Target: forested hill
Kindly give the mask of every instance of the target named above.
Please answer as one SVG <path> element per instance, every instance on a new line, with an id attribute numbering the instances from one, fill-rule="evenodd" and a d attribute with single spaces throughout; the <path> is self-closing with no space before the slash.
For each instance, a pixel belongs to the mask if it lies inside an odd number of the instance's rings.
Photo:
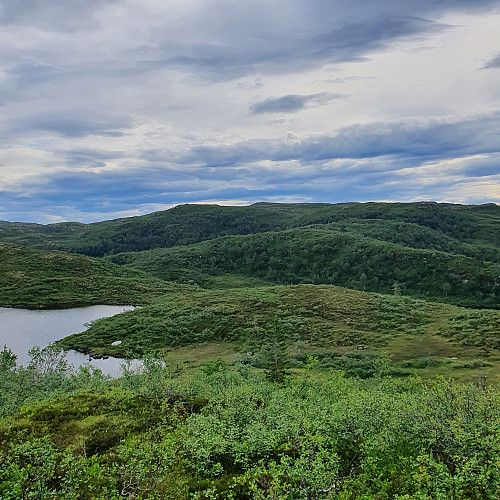
<path id="1" fill-rule="evenodd" d="M 225 207 L 214 205 L 182 205 L 169 210 L 138 217 L 106 221 L 92 224 L 66 223 L 47 225 L 0 222 L 0 240 L 35 249 L 54 249 L 96 257 L 106 257 L 115 264 L 147 272 L 159 279 L 211 288 L 232 285 L 237 281 L 249 287 L 256 283 L 281 284 L 330 284 L 367 291 L 404 294 L 466 306 L 499 308 L 500 301 L 500 207 L 495 205 L 458 205 L 421 202 L 407 203 L 280 204 L 260 203 L 245 207 Z"/>
<path id="2" fill-rule="evenodd" d="M 398 203 L 285 204 L 259 203 L 245 207 L 225 207 L 213 205 L 183 205 L 164 211 L 143 216 L 99 222 L 92 224 L 66 223 L 43 225 L 36 224 L 0 222 L 0 240 L 34 248 L 49 250 L 56 249 L 96 256 L 117 253 L 187 245 L 227 235 L 241 235 L 289 229 L 318 224 L 337 224 L 340 230 L 350 230 L 356 221 L 360 227 L 367 221 L 378 221 L 376 238 L 393 240 L 398 237 L 394 226 L 387 222 L 400 222 L 415 225 L 413 239 L 420 240 L 418 248 L 427 248 L 426 239 L 442 239 L 444 245 L 473 244 L 483 247 L 487 260 L 498 259 L 498 253 L 489 248 L 500 249 L 500 207 L 493 204 L 481 205 L 458 205 L 421 202 L 408 204 Z M 448 247 L 437 249 L 448 251 Z M 448 238 L 447 243 L 443 240 L 443 236 Z"/>
<path id="3" fill-rule="evenodd" d="M 409 295 L 470 306 L 496 307 L 500 298 L 500 264 L 452 253 L 440 251 L 414 248 L 366 237 L 354 232 L 332 230 L 323 228 L 301 228 L 283 231 L 241 236 L 228 236 L 188 246 L 127 253 L 110 256 L 112 262 L 145 271 L 162 279 L 184 283 L 193 282 L 208 288 L 220 287 L 219 276 L 235 274 L 261 279 L 272 283 L 291 284 L 305 283 L 330 284 L 362 290 Z"/>

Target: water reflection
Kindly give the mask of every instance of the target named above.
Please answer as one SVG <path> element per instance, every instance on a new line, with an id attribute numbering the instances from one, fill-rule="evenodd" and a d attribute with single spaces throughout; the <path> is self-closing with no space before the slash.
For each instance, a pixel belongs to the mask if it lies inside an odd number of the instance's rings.
<path id="1" fill-rule="evenodd" d="M 86 330 L 86 324 L 99 318 L 112 316 L 133 309 L 133 306 L 116 306 L 98 305 L 88 307 L 58 310 L 35 311 L 31 310 L 8 308 L 0 308 L 0 349 L 6 344 L 18 357 L 18 365 L 27 365 L 29 361 L 28 351 L 35 345 L 43 348 L 55 341 L 74 333 Z M 89 356 L 75 351 L 68 351 L 67 360 L 76 367 L 88 363 L 110 375 L 116 376 L 120 374 L 120 367 L 124 360 L 114 358 L 89 360 Z M 137 360 L 132 362 L 132 367 L 139 365 Z"/>

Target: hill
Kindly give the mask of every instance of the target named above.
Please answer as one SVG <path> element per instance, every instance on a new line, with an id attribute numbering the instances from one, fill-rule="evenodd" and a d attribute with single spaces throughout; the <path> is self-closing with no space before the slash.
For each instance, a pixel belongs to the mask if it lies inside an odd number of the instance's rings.
<path id="1" fill-rule="evenodd" d="M 143 272 L 124 268 L 99 259 L 59 252 L 47 252 L 29 249 L 10 244 L 0 243 L 0 304 L 4 306 L 34 308 L 49 308 L 72 307 L 96 304 L 147 304 L 155 297 L 166 292 L 172 288 L 166 283 Z"/>
<path id="2" fill-rule="evenodd" d="M 500 302 L 500 265 L 474 257 L 466 257 L 464 253 L 474 254 L 476 250 L 466 245 L 455 247 L 455 241 L 445 236 L 419 230 L 412 224 L 383 221 L 383 225 L 352 222 L 341 227 L 333 224 L 240 236 L 227 236 L 188 246 L 112 255 L 108 258 L 114 263 L 140 269 L 166 280 L 181 282 L 194 282 L 205 287 L 217 288 L 221 286 L 221 280 L 217 278 L 229 274 L 257 278 L 273 283 L 290 284 L 304 283 L 327 284 L 383 293 L 398 293 L 470 306 L 497 307 Z M 394 243 L 373 237 L 383 231 L 385 239 L 401 242 Z M 463 253 L 451 253 L 435 249 L 455 250 Z M 426 248 L 413 248 L 419 245 Z"/>
<path id="3" fill-rule="evenodd" d="M 205 287 L 233 286 L 242 280 L 244 285 L 255 283 L 301 283 L 332 284 L 357 289 L 386 293 L 395 292 L 468 306 L 498 308 L 500 303 L 500 207 L 493 204 L 474 206 L 422 202 L 403 204 L 399 203 L 283 204 L 260 203 L 246 207 L 228 207 L 197 205 L 185 205 L 143 216 L 90 224 L 68 223 L 46 225 L 0 222 L 0 239 L 34 248 L 56 249 L 96 256 L 107 256 L 113 263 L 149 272 L 162 279 L 184 283 L 196 283 Z"/>
<path id="4" fill-rule="evenodd" d="M 163 353 L 171 349 L 178 350 L 182 361 L 190 359 L 191 364 L 199 354 L 203 363 L 223 352 L 227 355 L 229 346 L 241 362 L 259 365 L 259 353 L 280 336 L 297 363 L 305 362 L 308 352 L 318 356 L 325 367 L 359 369 L 358 376 L 366 375 L 383 356 L 389 355 L 399 368 L 426 368 L 427 373 L 461 374 L 457 368 L 476 375 L 492 365 L 490 376 L 497 377 L 496 354 L 500 348 L 500 311 L 473 310 L 408 298 L 370 293 L 329 286 L 298 285 L 214 290 L 183 291 L 166 295 L 148 306 L 113 317 L 96 320 L 87 331 L 65 338 L 62 346 L 100 355 L 137 356 L 152 351 Z M 212 344 L 218 347 L 208 355 L 206 346 Z M 117 340 L 123 342 L 117 346 L 110 345 Z"/>
<path id="5" fill-rule="evenodd" d="M 30 247 L 48 250 L 57 249 L 97 256 L 108 254 L 187 245 L 222 236 L 277 231 L 317 224 L 326 224 L 354 220 L 370 220 L 403 222 L 415 224 L 447 236 L 461 242 L 496 249 L 500 249 L 500 235 L 498 229 L 500 222 L 500 207 L 493 204 L 475 206 L 423 202 L 419 203 L 355 203 L 329 204 L 285 204 L 259 203 L 244 207 L 227 207 L 212 205 L 181 205 L 165 211 L 142 216 L 100 222 L 92 224 L 64 223 L 44 225 L 20 223 L 0 223 L 0 240 Z M 493 252 L 497 259 L 499 253 Z"/>

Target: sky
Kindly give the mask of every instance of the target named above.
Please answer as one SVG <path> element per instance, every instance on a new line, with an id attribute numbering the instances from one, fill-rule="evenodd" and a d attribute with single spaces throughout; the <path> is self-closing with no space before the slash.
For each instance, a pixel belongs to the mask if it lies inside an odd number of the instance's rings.
<path id="1" fill-rule="evenodd" d="M 185 203 L 215 203 L 223 205 L 245 205 L 258 202 L 436 201 L 458 203 L 500 203 L 500 0 L 63 0 L 0 0 L 0 220 L 46 223 L 69 221 L 87 222 L 145 214 Z"/>

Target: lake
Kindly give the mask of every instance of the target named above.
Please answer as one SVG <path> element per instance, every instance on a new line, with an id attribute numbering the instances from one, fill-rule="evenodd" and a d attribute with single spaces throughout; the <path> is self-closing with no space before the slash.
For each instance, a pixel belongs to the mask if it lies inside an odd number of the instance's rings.
<path id="1" fill-rule="evenodd" d="M 133 306 L 119 306 L 98 305 L 86 307 L 58 310 L 30 310 L 0 307 L 0 351 L 5 344 L 18 356 L 17 364 L 26 366 L 29 361 L 28 350 L 37 345 L 42 348 L 71 334 L 82 332 L 86 329 L 85 324 L 99 318 L 112 316 L 133 309 Z M 114 358 L 94 359 L 90 363 L 107 374 L 117 376 L 120 372 L 120 366 L 124 360 Z M 76 367 L 90 362 L 88 356 L 74 351 L 68 351 L 67 360 Z"/>

